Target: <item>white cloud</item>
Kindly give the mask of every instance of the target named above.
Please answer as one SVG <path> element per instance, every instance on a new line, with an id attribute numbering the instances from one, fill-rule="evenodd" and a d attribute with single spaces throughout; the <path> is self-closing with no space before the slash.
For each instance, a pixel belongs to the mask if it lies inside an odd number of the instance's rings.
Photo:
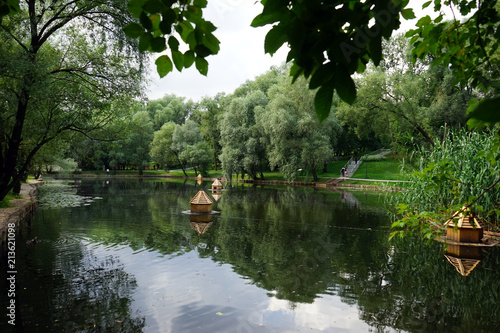
<path id="1" fill-rule="evenodd" d="M 273 65 L 279 65 L 285 61 L 288 49 L 284 46 L 272 57 L 264 52 L 264 38 L 270 26 L 259 28 L 252 28 L 250 24 L 254 17 L 261 12 L 262 7 L 258 1 L 238 0 L 210 0 L 204 14 L 206 19 L 215 24 L 218 28 L 214 34 L 220 40 L 221 49 L 217 55 L 208 57 L 209 69 L 206 77 L 198 73 L 194 65 L 180 73 L 175 70 L 161 80 L 156 72 L 153 60 L 151 73 L 152 81 L 147 95 L 150 100 L 162 98 L 165 94 L 174 94 L 196 101 L 205 96 L 211 97 L 220 92 L 231 93 L 247 80 L 252 80 L 257 76 L 266 72 Z M 427 15 L 438 16 L 434 13 L 432 4 L 424 12 L 421 8 L 425 0 L 411 0 L 409 6 L 415 10 L 417 18 Z M 414 28 L 418 18 L 410 21 L 403 20 L 400 31 L 405 31 Z M 450 8 L 442 7 L 447 19 L 453 18 Z"/>
<path id="2" fill-rule="evenodd" d="M 204 16 L 218 27 L 214 34 L 221 41 L 221 49 L 217 55 L 208 57 L 209 69 L 206 77 L 198 73 L 194 65 L 180 73 L 174 70 L 161 80 L 153 67 L 152 72 L 153 81 L 147 94 L 150 99 L 157 99 L 162 97 L 166 94 L 174 94 L 196 100 L 206 96 L 213 96 L 219 92 L 231 93 L 247 80 L 252 80 L 257 76 L 264 73 L 273 65 L 278 65 L 285 61 L 287 51 L 284 47 L 272 57 L 264 53 L 264 36 L 271 27 L 257 28 L 252 28 L 250 24 L 254 17 L 261 12 L 261 4 L 246 0 L 210 0 Z"/>

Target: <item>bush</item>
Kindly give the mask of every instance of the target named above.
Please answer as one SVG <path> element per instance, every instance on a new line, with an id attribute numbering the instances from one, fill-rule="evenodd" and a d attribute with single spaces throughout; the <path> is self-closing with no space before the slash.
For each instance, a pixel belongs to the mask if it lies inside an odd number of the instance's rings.
<path id="1" fill-rule="evenodd" d="M 370 162 L 383 161 L 387 159 L 385 155 L 382 155 L 379 154 L 375 155 L 366 155 L 362 157 L 362 161 L 366 162 Z"/>

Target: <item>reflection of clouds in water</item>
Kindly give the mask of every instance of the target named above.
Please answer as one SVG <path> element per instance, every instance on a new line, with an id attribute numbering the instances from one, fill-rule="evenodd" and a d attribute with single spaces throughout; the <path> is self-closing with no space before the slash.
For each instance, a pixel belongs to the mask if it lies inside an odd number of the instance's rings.
<path id="1" fill-rule="evenodd" d="M 365 323 L 360 321 L 358 317 L 358 310 L 356 306 L 351 306 L 342 302 L 340 298 L 336 296 L 324 296 L 324 298 L 318 298 L 311 304 L 300 303 L 294 304 L 294 308 L 291 308 L 290 302 L 285 300 L 280 300 L 274 297 L 269 300 L 269 304 L 263 317 L 266 321 L 272 318 L 280 317 L 292 321 L 295 327 L 309 330 L 316 330 L 324 332 L 365 332 L 370 331 L 370 327 Z"/>

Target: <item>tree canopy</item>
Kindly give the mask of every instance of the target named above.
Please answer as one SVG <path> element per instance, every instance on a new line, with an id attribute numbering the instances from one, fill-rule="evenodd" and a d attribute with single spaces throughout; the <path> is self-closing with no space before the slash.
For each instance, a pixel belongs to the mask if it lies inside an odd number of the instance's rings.
<path id="1" fill-rule="evenodd" d="M 138 96 L 142 88 L 143 72 L 142 68 L 143 56 L 138 52 L 136 44 L 125 36 L 122 27 L 133 19 L 122 1 L 103 2 L 98 0 L 59 1 L 54 3 L 29 0 L 22 3 L 11 15 L 3 17 L 0 24 L 0 93 L 4 102 L 0 110 L 1 136 L 0 175 L 0 199 L 4 197 L 27 169 L 35 154 L 47 143 L 53 140 L 66 131 L 73 131 L 88 135 L 95 135 L 130 103 L 131 97 Z M 120 106 L 114 105 L 114 101 L 120 101 Z"/>

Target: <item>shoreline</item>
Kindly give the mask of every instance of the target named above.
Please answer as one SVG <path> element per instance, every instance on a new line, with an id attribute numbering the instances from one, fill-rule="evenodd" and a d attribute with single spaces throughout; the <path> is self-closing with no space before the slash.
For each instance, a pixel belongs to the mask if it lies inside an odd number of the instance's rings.
<path id="1" fill-rule="evenodd" d="M 20 194 L 23 198 L 10 200 L 11 207 L 4 208 L 0 209 L 0 255 L 6 248 L 8 243 L 11 241 L 13 232 L 16 237 L 19 232 L 31 218 L 35 213 L 38 207 L 38 202 L 36 193 L 37 191 L 37 186 L 43 184 L 44 181 L 28 180 L 28 183 L 22 183 Z"/>
<path id="2" fill-rule="evenodd" d="M 242 179 L 233 179 L 232 182 L 239 183 L 245 183 L 259 185 L 297 186 L 302 186 L 324 188 L 332 190 L 340 190 L 344 189 L 355 190 L 364 190 L 376 192 L 399 192 L 404 190 L 404 188 L 394 186 L 353 184 L 342 184 L 342 178 L 332 178 L 340 181 L 332 185 L 331 180 L 324 182 L 312 182 L 296 181 L 290 182 L 283 180 L 264 180 Z M 104 178 L 108 179 L 117 178 L 137 178 L 160 179 L 170 178 L 174 179 L 196 180 L 200 179 L 196 177 L 192 177 L 165 175 L 150 175 L 146 174 L 140 175 L 127 174 L 123 175 L 112 175 L 86 174 L 67 174 L 63 175 L 53 174 L 47 174 L 46 177 L 59 178 Z M 214 181 L 218 178 L 208 177 L 202 177 L 201 181 Z M 372 181 L 385 182 L 387 183 L 396 181 L 386 180 L 369 180 Z"/>

